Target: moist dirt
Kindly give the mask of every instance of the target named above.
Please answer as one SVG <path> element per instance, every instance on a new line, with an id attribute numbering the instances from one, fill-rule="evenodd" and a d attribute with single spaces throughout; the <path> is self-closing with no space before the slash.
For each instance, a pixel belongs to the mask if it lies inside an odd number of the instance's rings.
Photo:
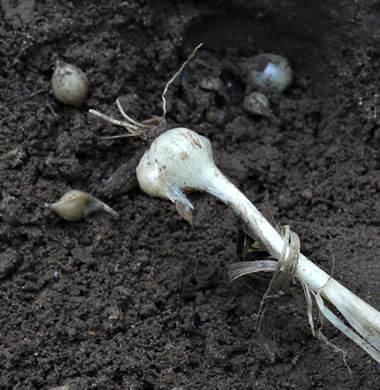
<path id="1" fill-rule="evenodd" d="M 71 2 L 19 0 L 2 0 L 0 12 L 0 177 L 2 200 L 2 219 L 0 223 L 0 389 L 114 389 L 353 389 L 379 389 L 380 366 L 367 354 L 328 325 L 323 330 L 330 340 L 349 354 L 344 358 L 312 336 L 307 319 L 302 287 L 294 282 L 278 305 L 274 332 L 279 353 L 273 363 L 266 357 L 255 331 L 260 299 L 269 283 L 269 275 L 230 283 L 227 265 L 243 259 L 237 253 L 239 224 L 224 205 L 206 194 L 190 194 L 195 206 L 194 227 L 184 222 L 170 202 L 149 197 L 136 186 L 133 161 L 149 146 L 138 138 L 104 140 L 99 137 L 118 135 L 125 131 L 87 113 L 92 108 L 120 119 L 115 101 L 119 96 L 126 113 L 140 121 L 162 113 L 161 94 L 166 83 L 200 41 L 205 44 L 167 93 L 169 127 L 186 126 L 210 138 L 218 167 L 278 226 L 287 224 L 300 235 L 302 252 L 367 302 L 380 310 L 379 282 L 380 96 L 380 8 L 377 0 L 304 2 L 296 0 L 262 1 L 129 1 Z M 294 74 L 292 85 L 281 95 L 270 94 L 272 117 L 254 116 L 243 110 L 244 96 L 250 91 L 242 66 L 253 55 L 267 52 L 283 55 L 291 62 Z M 52 95 L 51 78 L 57 59 L 77 65 L 86 72 L 90 82 L 89 98 L 80 108 L 61 105 Z M 77 222 L 66 222 L 46 206 L 71 189 L 86 191 L 106 202 L 120 214 L 120 219 L 97 213 Z M 218 89 L 201 89 L 203 78 L 218 77 Z M 266 253 L 249 252 L 249 258 L 266 258 Z"/>

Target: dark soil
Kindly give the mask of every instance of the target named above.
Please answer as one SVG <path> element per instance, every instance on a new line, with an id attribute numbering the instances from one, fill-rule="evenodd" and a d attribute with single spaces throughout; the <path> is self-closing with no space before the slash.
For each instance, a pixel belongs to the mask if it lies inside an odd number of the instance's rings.
<path id="1" fill-rule="evenodd" d="M 268 275 L 248 283 L 228 282 L 228 265 L 240 260 L 236 253 L 238 223 L 222 203 L 207 195 L 191 195 L 196 207 L 194 228 L 181 219 L 170 202 L 149 197 L 133 184 L 110 188 L 108 178 L 148 145 L 136 137 L 101 141 L 100 136 L 116 135 L 125 131 L 88 114 L 91 107 L 120 119 L 115 102 L 119 96 L 131 117 L 142 120 L 161 114 L 161 94 L 166 82 L 200 41 L 205 44 L 168 93 L 168 126 L 187 126 L 211 138 L 217 164 L 263 212 L 281 224 L 289 224 L 300 236 L 303 253 L 374 307 L 380 308 L 379 282 L 380 96 L 380 7 L 377 0 L 308 1 L 289 0 L 225 1 L 129 1 L 77 2 L 2 0 L 0 28 L 0 179 L 3 196 L 3 219 L 0 223 L 0 389 L 50 389 L 57 386 L 67 389 L 378 389 L 380 366 L 347 338 L 328 326 L 325 332 L 332 342 L 350 354 L 345 360 L 310 334 L 301 285 L 294 283 L 279 306 L 276 321 L 278 355 L 274 363 L 267 358 L 255 333 L 260 297 L 269 282 Z M 244 111 L 241 104 L 248 89 L 240 65 L 254 54 L 270 51 L 288 57 L 294 71 L 294 83 L 280 96 L 270 96 L 275 119 L 255 117 Z M 85 70 L 90 81 L 89 98 L 79 109 L 56 102 L 49 83 L 57 60 L 70 62 Z M 86 191 L 105 201 L 121 215 L 117 221 L 106 214 L 96 214 L 77 222 L 65 221 L 45 206 L 72 188 Z M 206 91 L 198 87 L 205 76 L 217 76 L 224 82 L 221 91 Z"/>

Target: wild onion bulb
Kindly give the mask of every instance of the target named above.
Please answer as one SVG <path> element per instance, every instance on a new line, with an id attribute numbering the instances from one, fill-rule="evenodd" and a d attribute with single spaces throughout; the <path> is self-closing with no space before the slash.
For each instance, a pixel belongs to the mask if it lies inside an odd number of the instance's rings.
<path id="1" fill-rule="evenodd" d="M 118 214 L 110 207 L 98 199 L 88 193 L 77 190 L 72 190 L 63 195 L 58 201 L 48 206 L 64 219 L 70 221 L 75 221 L 86 217 L 90 214 L 97 211 L 103 211 L 115 217 L 118 217 Z"/>
<path id="2" fill-rule="evenodd" d="M 69 105 L 78 106 L 84 103 L 87 97 L 89 83 L 86 74 L 79 68 L 71 64 L 58 62 L 52 77 L 52 84 L 54 95 L 59 102 Z"/>
<path id="3" fill-rule="evenodd" d="M 266 53 L 257 55 L 251 58 L 246 62 L 244 67 L 248 84 L 255 88 L 265 91 L 278 92 L 283 92 L 290 84 L 292 80 L 292 70 L 288 60 L 284 57 L 274 54 L 270 54 Z"/>
<path id="4" fill-rule="evenodd" d="M 281 236 L 246 197 L 229 181 L 215 165 L 209 140 L 193 131 L 183 128 L 176 128 L 167 131 L 155 139 L 150 148 L 143 156 L 136 170 L 138 181 L 142 190 L 151 195 L 168 199 L 176 204 L 178 212 L 187 220 L 191 219 L 192 205 L 182 191 L 196 190 L 205 191 L 217 197 L 230 207 L 274 258 L 280 259 L 285 244 Z M 307 291 L 315 296 L 319 308 L 328 319 L 344 333 L 359 345 L 376 360 L 380 363 L 380 313 L 360 299 L 301 254 L 300 254 L 295 276 L 299 279 Z M 354 330 L 351 329 L 332 313 L 328 317 L 322 298 L 333 304 Z M 288 247 L 286 253 L 286 259 L 289 253 Z"/>

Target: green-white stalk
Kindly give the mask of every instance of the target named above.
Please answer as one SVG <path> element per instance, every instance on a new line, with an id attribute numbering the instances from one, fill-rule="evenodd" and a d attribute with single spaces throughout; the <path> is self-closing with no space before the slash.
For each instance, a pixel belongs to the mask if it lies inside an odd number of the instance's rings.
<path id="1" fill-rule="evenodd" d="M 215 165 L 209 140 L 186 128 L 176 128 L 167 131 L 155 139 L 150 148 L 143 156 L 136 171 L 141 189 L 150 195 L 168 199 L 177 204 L 177 209 L 187 220 L 191 220 L 192 205 L 183 192 L 192 190 L 205 191 L 215 196 L 229 206 L 274 258 L 279 259 L 285 245 L 282 237 L 238 188 L 229 181 Z M 317 305 L 324 315 L 344 333 L 359 345 L 376 360 L 380 363 L 380 313 L 351 292 L 300 253 L 296 276 L 316 298 Z M 324 306 L 322 297 L 334 305 L 356 332 L 347 327 L 343 322 Z"/>

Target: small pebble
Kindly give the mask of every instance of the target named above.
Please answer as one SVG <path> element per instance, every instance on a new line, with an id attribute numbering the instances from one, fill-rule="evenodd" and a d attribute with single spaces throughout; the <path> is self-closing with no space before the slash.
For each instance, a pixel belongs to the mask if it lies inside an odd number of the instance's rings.
<path id="1" fill-rule="evenodd" d="M 18 260 L 17 252 L 13 249 L 9 249 L 5 251 L 0 255 L 0 279 L 9 276 L 15 270 L 17 266 Z"/>
<path id="2" fill-rule="evenodd" d="M 223 90 L 223 84 L 222 80 L 216 77 L 212 76 L 207 76 L 203 78 L 200 83 L 200 87 L 205 90 L 213 91 L 218 93 Z"/>
<path id="3" fill-rule="evenodd" d="M 140 315 L 143 317 L 148 317 L 154 314 L 158 311 L 157 306 L 152 302 L 150 303 L 148 303 L 141 308 Z"/>

